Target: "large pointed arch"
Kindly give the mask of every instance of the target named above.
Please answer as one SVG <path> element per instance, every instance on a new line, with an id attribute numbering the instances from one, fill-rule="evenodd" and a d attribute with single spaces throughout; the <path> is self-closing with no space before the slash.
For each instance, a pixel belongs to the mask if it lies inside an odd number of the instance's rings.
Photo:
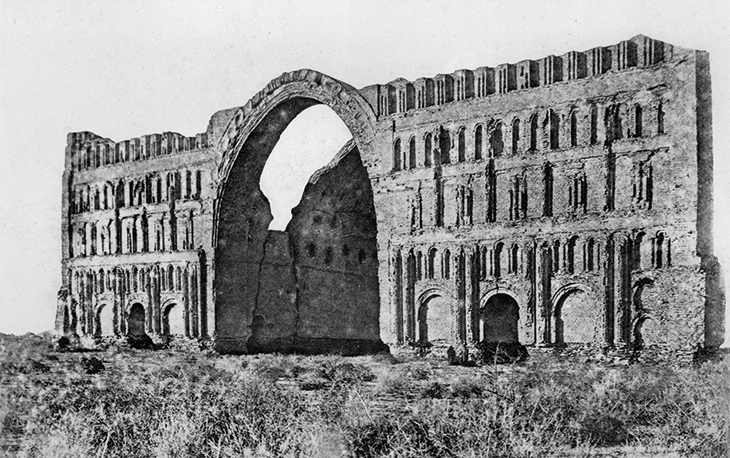
<path id="1" fill-rule="evenodd" d="M 290 122 L 305 109 L 318 104 L 323 104 L 329 107 L 341 118 L 352 134 L 366 166 L 371 170 L 375 158 L 371 152 L 371 142 L 373 138 L 376 116 L 370 105 L 356 89 L 345 83 L 313 70 L 304 69 L 286 73 L 273 80 L 234 114 L 229 124 L 224 131 L 217 146 L 223 157 L 218 170 L 218 197 L 222 197 L 232 170 L 242 152 L 246 153 L 245 143 L 256 137 L 267 134 L 276 138 L 269 139 L 271 149 L 262 152 L 268 157 L 279 136 Z"/>
<path id="2" fill-rule="evenodd" d="M 217 197 L 215 206 L 212 239 L 215 251 L 213 281 L 215 300 L 215 332 L 218 349 L 225 352 L 246 352 L 256 312 L 259 281 L 269 223 L 272 218 L 267 200 L 259 188 L 260 177 L 267 159 L 285 129 L 294 118 L 305 109 L 318 104 L 326 105 L 338 115 L 351 132 L 368 176 L 372 177 L 376 161 L 372 147 L 376 117 L 371 107 L 358 91 L 347 84 L 312 70 L 299 70 L 282 75 L 271 82 L 233 115 L 217 146 L 221 159 L 217 179 Z M 367 336 L 379 342 L 379 335 Z"/>

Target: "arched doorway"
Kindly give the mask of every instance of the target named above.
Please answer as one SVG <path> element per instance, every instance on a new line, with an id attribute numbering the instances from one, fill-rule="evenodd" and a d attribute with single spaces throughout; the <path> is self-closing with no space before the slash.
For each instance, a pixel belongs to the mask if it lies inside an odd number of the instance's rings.
<path id="1" fill-rule="evenodd" d="M 130 309 L 127 321 L 127 335 L 134 337 L 146 336 L 145 327 L 145 310 L 143 305 L 139 303 L 134 303 Z"/>
<path id="2" fill-rule="evenodd" d="M 452 339 L 451 327 L 452 323 L 451 309 L 450 302 L 444 297 L 440 295 L 433 295 L 421 303 L 418 310 L 418 320 L 417 329 L 418 331 L 417 340 L 419 344 L 448 344 Z"/>
<path id="3" fill-rule="evenodd" d="M 380 312 L 375 212 L 367 165 L 372 162 L 371 145 L 375 115 L 365 99 L 352 87 L 311 70 L 303 70 L 282 75 L 270 83 L 233 117 L 221 139 L 222 159 L 214 220 L 214 236 L 215 254 L 214 279 L 217 349 L 222 352 L 240 353 L 254 351 L 293 350 L 318 351 L 308 346 L 327 348 L 356 341 L 358 348 L 370 348 L 369 342 L 379 347 Z M 260 188 L 261 174 L 274 147 L 287 126 L 305 109 L 318 104 L 331 108 L 342 120 L 354 138 L 322 173 L 336 174 L 337 167 L 349 170 L 348 178 L 332 179 L 334 186 L 324 187 L 317 198 L 305 195 L 286 231 L 269 231 L 272 216 L 269 201 Z M 363 236 L 361 228 L 354 240 L 345 240 L 345 226 L 371 228 L 371 234 Z M 358 222 L 349 217 L 348 206 L 356 205 L 366 221 Z M 338 269 L 355 274 L 353 279 L 345 279 L 332 274 Z M 254 315 L 266 317 L 265 326 L 255 326 Z M 352 188 L 357 188 L 357 198 L 353 200 Z M 338 205 L 335 210 L 318 206 Z M 318 278 L 312 273 L 319 267 Z M 316 188 L 318 181 L 309 184 Z M 364 292 L 365 300 L 357 290 Z"/>
<path id="4" fill-rule="evenodd" d="M 482 341 L 489 343 L 514 343 L 519 342 L 518 330 L 519 314 L 519 308 L 515 299 L 510 295 L 503 293 L 499 293 L 490 297 L 487 301 L 482 310 Z"/>
<path id="5" fill-rule="evenodd" d="M 554 318 L 555 322 L 554 329 L 555 335 L 554 342 L 558 344 L 579 343 L 590 343 L 594 341 L 594 335 L 597 316 L 596 304 L 591 299 L 590 295 L 582 289 L 578 288 L 574 288 L 561 294 L 558 298 L 554 306 Z"/>
<path id="6" fill-rule="evenodd" d="M 164 310 L 163 316 L 162 331 L 163 335 L 173 336 L 178 335 L 185 335 L 185 322 L 184 318 L 183 307 L 175 303 L 170 303 Z"/>

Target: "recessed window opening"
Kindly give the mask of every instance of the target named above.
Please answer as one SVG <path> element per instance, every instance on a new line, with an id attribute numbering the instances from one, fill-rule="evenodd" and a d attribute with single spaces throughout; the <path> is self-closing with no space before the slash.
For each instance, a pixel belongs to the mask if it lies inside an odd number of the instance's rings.
<path id="1" fill-rule="evenodd" d="M 262 191 L 269 201 L 273 217 L 269 230 L 285 230 L 292 216 L 291 211 L 300 201 L 307 183 L 314 172 L 328 164 L 352 136 L 345 124 L 329 107 L 318 105 L 305 110 L 292 121 L 284 131 L 271 153 L 262 172 L 260 186 Z"/>

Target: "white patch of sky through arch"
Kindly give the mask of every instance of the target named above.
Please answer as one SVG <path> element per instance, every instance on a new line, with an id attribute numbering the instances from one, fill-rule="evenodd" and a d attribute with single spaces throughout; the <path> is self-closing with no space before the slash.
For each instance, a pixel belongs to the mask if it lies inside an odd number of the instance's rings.
<path id="1" fill-rule="evenodd" d="M 274 218 L 269 227 L 270 230 L 284 230 L 291 219 L 291 211 L 300 201 L 306 184 L 315 171 L 328 164 L 342 147 L 353 135 L 335 112 L 325 105 L 316 105 L 305 110 L 296 117 L 285 130 L 269 156 L 261 176 L 260 187 L 269 200 Z"/>

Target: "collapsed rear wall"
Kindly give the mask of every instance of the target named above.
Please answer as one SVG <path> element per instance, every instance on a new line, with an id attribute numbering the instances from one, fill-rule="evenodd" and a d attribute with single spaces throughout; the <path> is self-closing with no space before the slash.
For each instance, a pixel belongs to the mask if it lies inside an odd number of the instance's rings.
<path id="1" fill-rule="evenodd" d="M 266 241 L 252 328 L 253 335 L 248 345 L 248 351 L 295 351 L 310 352 L 339 351 L 347 354 L 375 351 L 383 348 L 379 338 L 379 303 L 375 217 L 370 182 L 354 143 L 349 142 L 329 165 L 315 173 L 306 188 L 300 203 L 293 211 L 293 217 L 285 232 L 269 231 Z"/>

